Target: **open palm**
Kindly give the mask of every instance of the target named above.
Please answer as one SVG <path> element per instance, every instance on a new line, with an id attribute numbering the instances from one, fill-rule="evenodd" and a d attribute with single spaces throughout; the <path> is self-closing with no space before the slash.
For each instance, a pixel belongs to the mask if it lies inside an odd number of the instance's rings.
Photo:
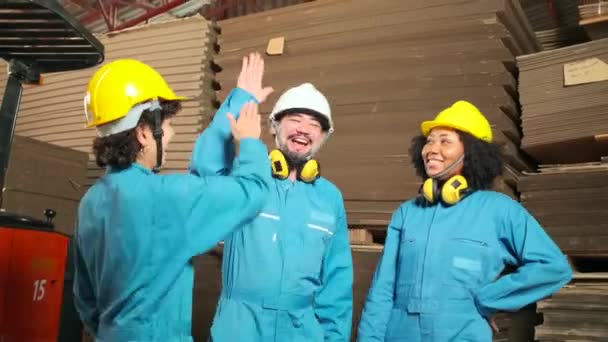
<path id="1" fill-rule="evenodd" d="M 259 53 L 251 53 L 247 56 L 243 57 L 242 64 L 242 68 L 237 81 L 237 86 L 255 96 L 255 97 L 259 103 L 263 103 L 270 94 L 274 91 L 272 87 L 263 87 L 262 83 L 264 71 L 264 61 L 262 57 Z"/>

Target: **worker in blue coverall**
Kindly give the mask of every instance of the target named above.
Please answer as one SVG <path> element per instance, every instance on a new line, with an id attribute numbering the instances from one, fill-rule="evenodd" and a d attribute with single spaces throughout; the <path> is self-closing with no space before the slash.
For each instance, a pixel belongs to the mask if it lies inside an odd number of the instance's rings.
<path id="1" fill-rule="evenodd" d="M 318 175 L 318 163 L 312 158 L 334 129 L 328 100 L 312 84 L 306 83 L 288 90 L 280 96 L 269 117 L 271 133 L 275 136 L 277 149 L 270 152 L 273 180 L 270 195 L 258 217 L 246 223 L 244 228 L 233 233 L 225 240 L 222 271 L 223 275 L 223 286 L 211 330 L 211 340 L 216 342 L 233 341 L 245 342 L 264 341 L 346 341 L 350 339 L 352 316 L 352 297 L 353 269 L 343 201 L 340 191 L 330 181 Z M 191 166 L 192 172 L 203 175 L 231 173 L 233 147 L 230 139 L 228 123 L 223 113 L 227 111 L 235 114 L 246 101 L 264 101 L 272 89 L 262 87 L 264 62 L 259 54 L 252 54 L 243 59 L 243 68 L 238 78 L 237 88 L 232 91 L 208 127 L 196 142 Z"/>
<path id="2" fill-rule="evenodd" d="M 259 139 L 261 127 L 255 103 L 246 104 L 237 122 L 231 117 L 232 134 L 239 144 L 240 151 L 230 176 L 196 176 L 191 174 L 155 175 L 163 163 L 168 145 L 174 134 L 170 119 L 179 111 L 183 97 L 176 96 L 159 74 L 149 66 L 136 60 L 117 60 L 102 67 L 92 77 L 85 98 L 88 126 L 98 129 L 93 148 L 97 163 L 108 170 L 85 194 L 79 206 L 76 234 L 74 290 L 75 305 L 87 331 L 99 342 L 141 342 L 145 341 L 192 342 L 191 331 L 193 272 L 191 258 L 212 248 L 228 234 L 258 214 L 268 194 L 271 178 L 268 174 L 269 165 L 266 146 Z"/>
<path id="3" fill-rule="evenodd" d="M 571 279 L 571 270 L 566 258 L 533 217 L 519 203 L 504 195 L 490 190 L 495 179 L 503 171 L 498 147 L 492 143 L 492 130 L 487 120 L 475 106 L 465 101 L 458 101 L 437 115 L 434 120 L 422 122 L 421 135 L 413 139 L 410 154 L 417 172 L 424 179 L 420 196 L 404 203 L 394 212 L 388 230 L 383 253 L 377 267 L 364 308 L 358 331 L 358 341 L 406 341 L 410 342 L 457 341 L 492 341 L 492 328 L 497 329 L 492 316 L 499 311 L 514 311 L 548 296 L 557 291 Z M 499 277 L 506 264 L 516 267 L 516 272 Z"/>

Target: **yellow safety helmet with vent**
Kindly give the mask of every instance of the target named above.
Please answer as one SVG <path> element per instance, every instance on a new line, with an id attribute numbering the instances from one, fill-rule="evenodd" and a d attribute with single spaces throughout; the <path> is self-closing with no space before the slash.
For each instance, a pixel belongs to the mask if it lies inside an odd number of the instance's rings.
<path id="1" fill-rule="evenodd" d="M 453 105 L 439 113 L 433 121 L 424 121 L 421 125 L 422 135 L 427 136 L 433 128 L 440 127 L 447 127 L 459 130 L 468 133 L 481 140 L 488 142 L 492 142 L 492 131 L 489 122 L 476 106 L 466 101 L 461 100 L 454 103 Z"/>
<path id="2" fill-rule="evenodd" d="M 135 105 L 155 99 L 164 100 L 183 100 L 187 98 L 175 95 L 161 75 L 149 65 L 133 59 L 120 59 L 107 64 L 97 70 L 90 80 L 85 97 L 85 112 L 87 119 L 87 127 L 95 127 L 106 124 L 125 117 Z"/>

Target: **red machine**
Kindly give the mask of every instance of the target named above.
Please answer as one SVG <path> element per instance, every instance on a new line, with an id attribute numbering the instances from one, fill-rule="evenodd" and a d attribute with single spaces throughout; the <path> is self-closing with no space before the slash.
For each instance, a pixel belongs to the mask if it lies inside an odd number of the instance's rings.
<path id="1" fill-rule="evenodd" d="M 52 220 L 55 215 L 53 210 L 49 209 L 45 211 L 46 221 L 0 211 L 0 342 L 32 342 L 79 341 L 81 336 L 81 325 L 72 302 L 72 280 L 70 247 L 70 237 L 55 231 Z M 0 57 L 9 62 L 9 77 L 0 109 L 0 190 L 4 188 L 4 184 L 19 105 L 24 84 L 40 84 L 40 74 L 80 69 L 97 65 L 104 60 L 104 46 L 74 18 L 67 14 L 55 0 L 2 0 L 0 4 Z M 0 191 L 0 206 L 3 197 Z"/>
<path id="2" fill-rule="evenodd" d="M 0 217 L 0 287 L 2 294 L 0 298 L 0 323 L 1 341 L 57 341 L 61 309 L 63 298 L 64 276 L 66 265 L 68 245 L 68 237 L 50 230 L 32 221 L 28 222 L 18 221 L 14 216 L 4 215 Z"/>

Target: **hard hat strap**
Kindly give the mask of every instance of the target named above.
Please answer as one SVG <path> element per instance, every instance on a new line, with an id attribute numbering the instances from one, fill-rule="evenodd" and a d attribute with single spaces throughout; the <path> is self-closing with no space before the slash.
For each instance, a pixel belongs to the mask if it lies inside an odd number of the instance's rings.
<path id="1" fill-rule="evenodd" d="M 162 144 L 163 131 L 162 128 L 162 109 L 158 100 L 153 100 L 150 108 L 153 118 L 153 125 L 152 129 L 154 138 L 156 142 L 157 152 L 157 158 L 156 166 L 151 170 L 155 173 L 158 173 L 160 171 L 162 164 L 163 149 Z"/>
<path id="2" fill-rule="evenodd" d="M 462 162 L 463 162 L 465 156 L 463 153 L 457 160 L 442 171 L 439 173 L 433 176 L 432 178 L 436 179 L 440 179 L 441 178 L 450 172 L 455 168 Z"/>

